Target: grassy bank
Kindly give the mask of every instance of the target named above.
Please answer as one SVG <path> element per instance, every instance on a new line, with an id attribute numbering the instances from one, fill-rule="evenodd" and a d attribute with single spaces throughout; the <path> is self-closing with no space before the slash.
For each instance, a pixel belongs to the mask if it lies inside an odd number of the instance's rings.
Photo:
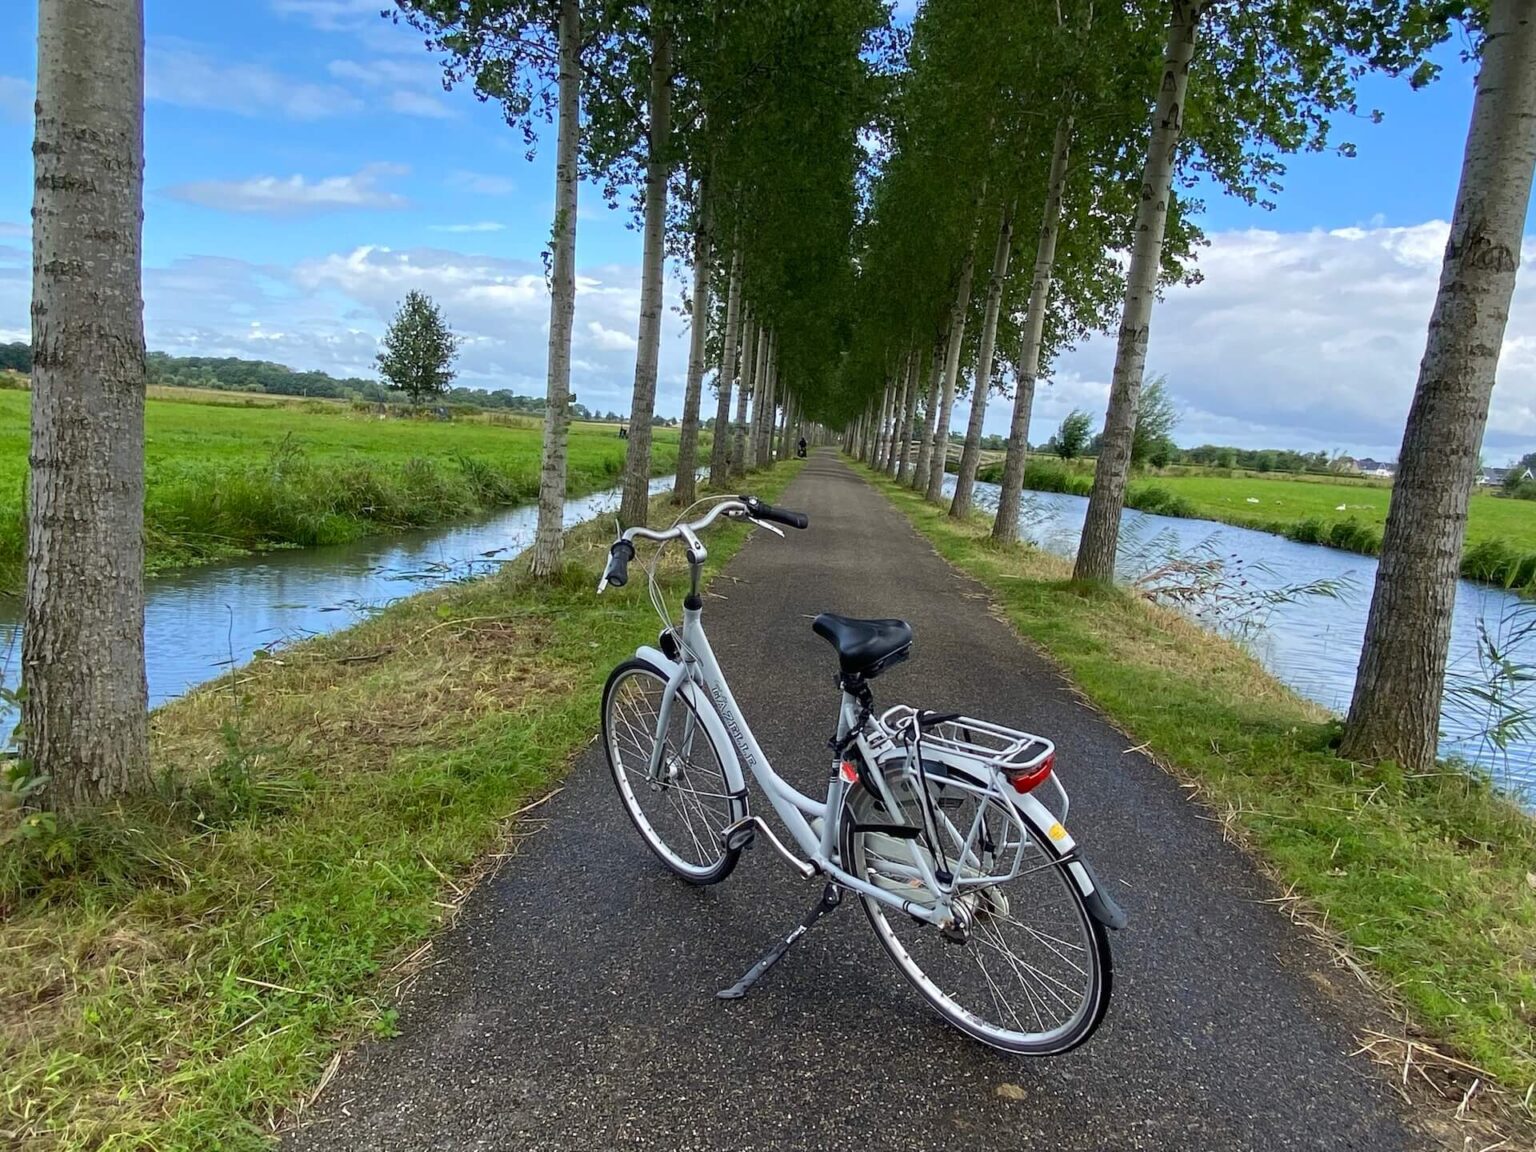
<path id="1" fill-rule="evenodd" d="M 984 519 L 959 524 L 903 487 L 873 479 L 948 561 L 986 584 L 1015 628 L 1056 660 L 1091 701 L 1180 778 L 1187 781 L 1271 870 L 1284 888 L 1338 939 L 1379 988 L 1402 1004 L 1421 1035 L 1494 1075 L 1505 1105 L 1516 1108 L 1536 1076 L 1536 823 L 1484 784 L 1458 771 L 1408 777 L 1391 765 L 1369 767 L 1341 759 L 1332 752 L 1337 723 L 1274 680 L 1248 654 L 1174 614 L 1118 590 L 1092 590 L 1071 584 L 1069 562 L 1034 549 L 998 549 L 987 539 Z M 1460 1079 L 1452 1105 L 1471 1081 Z"/>
<path id="2" fill-rule="evenodd" d="M 1280 535 L 1302 543 L 1319 544 L 1367 555 L 1378 555 L 1391 493 L 1390 485 L 1345 481 L 1331 483 L 1322 478 L 1309 476 L 1200 475 L 1168 474 L 1133 479 L 1127 489 L 1126 506 L 1155 514 L 1212 520 Z M 1536 503 L 1505 498 L 1480 489 L 1472 497 L 1461 573 L 1469 579 L 1522 590 L 1536 589 Z M 1024 488 L 1088 496 L 1092 483 L 1092 469 L 1048 458 L 1033 456 L 1027 464 Z M 1000 464 L 978 477 L 995 483 L 1000 477 Z"/>
<path id="3" fill-rule="evenodd" d="M 536 498 L 542 439 L 541 425 L 524 417 L 496 414 L 460 421 L 380 418 L 374 410 L 326 401 L 274 402 L 275 398 L 186 391 L 170 399 L 151 397 L 146 410 L 146 564 L 152 571 L 271 548 L 345 542 L 374 534 L 435 524 Z M 28 451 L 28 393 L 0 390 L 0 588 L 18 588 L 24 553 L 22 502 Z M 613 426 L 577 424 L 570 431 L 568 484 L 573 495 L 618 484 L 626 447 Z M 661 475 L 675 467 L 677 432 L 658 428 L 653 451 L 655 471 Z"/>
<path id="4" fill-rule="evenodd" d="M 310 1099 L 335 1053 L 369 1031 L 390 1031 L 394 990 L 424 962 L 426 941 L 447 921 L 491 850 L 517 832 L 513 816 L 549 788 L 597 728 L 600 688 L 611 666 L 660 629 L 641 581 L 594 596 L 612 527 L 595 524 L 572 533 L 568 570 L 554 586 L 533 585 L 517 571 L 405 600 L 353 629 L 284 650 L 153 714 L 157 795 L 73 824 L 0 856 L 0 1143 L 27 1149 L 240 1149 L 261 1147 L 284 1117 Z M 731 525 L 710 536 L 711 571 L 737 550 L 747 531 Z M 772 498 L 797 468 L 787 463 L 748 484 Z"/>

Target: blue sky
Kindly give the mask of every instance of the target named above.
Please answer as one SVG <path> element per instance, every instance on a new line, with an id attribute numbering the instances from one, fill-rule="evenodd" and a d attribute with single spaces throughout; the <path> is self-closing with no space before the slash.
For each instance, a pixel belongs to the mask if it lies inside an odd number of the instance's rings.
<path id="1" fill-rule="evenodd" d="M 538 255 L 549 229 L 553 173 L 546 155 L 526 162 L 521 138 L 467 91 L 444 92 L 437 63 L 413 32 L 378 18 L 382 0 L 147 0 L 146 327 L 151 347 L 186 354 L 244 354 L 346 374 L 369 371 L 375 340 L 404 290 L 419 286 L 438 298 L 467 340 L 461 367 L 466 384 L 542 392 L 547 305 Z M 1207 194 L 1205 284 L 1171 293 L 1154 320 L 1150 368 L 1165 373 L 1185 416 L 1178 438 L 1394 454 L 1420 352 L 1471 104 L 1471 70 L 1445 50 L 1446 76 L 1423 93 L 1381 77 L 1365 83 L 1362 105 L 1383 109 L 1386 121 L 1338 126 L 1360 151 L 1352 161 L 1331 153 L 1293 158 L 1278 210 L 1267 212 Z M 625 409 L 632 371 L 640 239 L 625 213 L 612 213 L 584 188 L 578 246 L 580 277 L 574 372 L 578 397 L 600 408 Z M 0 339 L 26 338 L 34 5 L 12 3 L 0 9 L 0 158 L 0 283 Z M 1488 439 L 1490 460 L 1536 446 L 1536 296 L 1529 242 Z M 1039 402 L 1031 438 L 1042 441 L 1071 406 L 1102 412 L 1113 346 L 1098 339 L 1063 358 Z M 659 407 L 680 409 L 685 340 L 670 289 Z M 995 402 L 986 426 L 1003 431 L 1006 404 Z"/>

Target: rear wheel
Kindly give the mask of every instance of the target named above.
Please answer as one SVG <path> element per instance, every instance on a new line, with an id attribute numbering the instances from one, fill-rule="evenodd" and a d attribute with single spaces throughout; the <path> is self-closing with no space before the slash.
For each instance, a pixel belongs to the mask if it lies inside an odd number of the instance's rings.
<path id="1" fill-rule="evenodd" d="M 1047 839 L 1031 834 L 1025 838 L 1023 864 L 1014 879 L 970 888 L 957 901 L 958 926 L 946 934 L 932 924 L 867 897 L 861 898 L 874 931 L 891 959 L 926 1000 L 952 1025 L 987 1045 L 1016 1054 L 1051 1055 L 1067 1051 L 1088 1039 L 1105 1015 L 1111 988 L 1111 961 L 1106 930 L 1091 918 L 1077 886 Z M 915 875 L 910 841 L 858 825 L 922 826 L 915 778 L 888 777 L 896 812 L 859 784 L 849 794 L 843 826 L 843 859 L 851 873 L 887 890 L 904 894 L 916 905 L 932 906 L 933 894 Z M 973 863 L 969 876 L 988 875 L 988 867 L 1012 860 L 1020 840 L 1017 824 L 1001 808 L 1005 801 L 929 781 L 939 821 L 938 838 L 948 861 L 960 861 L 966 833 L 980 826 L 985 849 Z"/>
<path id="2" fill-rule="evenodd" d="M 735 866 L 740 852 L 723 848 L 721 832 L 746 813 L 744 802 L 731 797 L 722 757 L 697 713 L 681 692 L 675 697 L 665 732 L 660 734 L 662 751 L 657 773 L 651 774 L 652 753 L 658 741 L 658 724 L 666 677 L 651 664 L 634 658 L 615 668 L 605 688 L 603 702 L 603 737 L 610 769 L 627 813 L 647 845 L 672 871 L 693 884 L 710 884 L 724 879 Z"/>

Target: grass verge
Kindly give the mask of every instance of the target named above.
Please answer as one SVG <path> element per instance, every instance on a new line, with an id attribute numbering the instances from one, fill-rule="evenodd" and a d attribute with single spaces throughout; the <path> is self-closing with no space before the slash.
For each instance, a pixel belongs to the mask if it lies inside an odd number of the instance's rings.
<path id="1" fill-rule="evenodd" d="M 1126 492 L 1125 506 L 1158 515 L 1210 520 L 1274 534 L 1302 543 L 1323 545 L 1364 555 L 1378 556 L 1391 493 L 1390 485 L 1340 481 L 1311 476 L 1193 475 L 1172 472 L 1131 480 Z M 1536 594 L 1536 504 L 1477 489 L 1471 500 L 1461 573 L 1466 579 Z M 1023 488 L 1085 496 L 1091 491 L 1093 471 L 1079 462 L 1065 462 L 1037 456 L 1027 462 Z M 977 478 L 996 483 L 1001 478 L 1001 464 L 980 471 Z"/>
<path id="2" fill-rule="evenodd" d="M 596 729 L 601 687 L 612 666 L 660 629 L 641 582 L 595 597 L 611 529 L 594 523 L 569 534 L 566 572 L 553 584 L 535 584 L 514 564 L 497 576 L 430 592 L 397 604 L 357 627 L 287 649 L 156 711 L 152 719 L 158 793 L 69 824 L 0 857 L 0 1145 L 25 1149 L 243 1149 L 264 1147 L 286 1117 L 310 1098 L 333 1056 L 365 1033 L 392 1029 L 394 995 L 496 845 L 514 831 L 516 812 L 555 781 Z M 741 546 L 747 529 L 725 525 L 709 540 L 711 573 Z M 798 470 L 791 462 L 752 479 L 753 490 L 771 499 Z M 667 575 L 676 603 L 683 574 L 676 554 Z"/>
<path id="3" fill-rule="evenodd" d="M 1404 1008 L 1417 1035 L 1491 1075 L 1507 1113 L 1529 1124 L 1536 1077 L 1536 822 L 1481 780 L 1453 768 L 1425 776 L 1407 776 L 1390 764 L 1369 767 L 1335 756 L 1337 722 L 1269 676 L 1249 654 L 1175 614 L 1118 589 L 1089 589 L 1072 583 L 1070 562 L 1029 547 L 1002 549 L 991 543 L 984 518 L 958 523 L 905 488 L 861 468 L 949 562 L 986 585 L 1017 631 L 1053 657 L 1092 702 L 1181 779 L 1191 784 L 1287 890 L 1289 902 L 1325 928 L 1370 981 Z M 1454 1105 L 1476 1072 L 1437 1081 Z"/>

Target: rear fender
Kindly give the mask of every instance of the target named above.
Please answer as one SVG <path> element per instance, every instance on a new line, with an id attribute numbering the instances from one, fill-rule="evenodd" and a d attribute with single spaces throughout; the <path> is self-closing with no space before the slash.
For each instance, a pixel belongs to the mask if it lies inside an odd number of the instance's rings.
<path id="1" fill-rule="evenodd" d="M 1105 889 L 1092 868 L 1078 849 L 1076 842 L 1064 826 L 1045 805 L 1030 794 L 1019 794 L 1005 787 L 1004 792 L 1019 812 L 1056 857 L 1066 859 L 1064 866 L 1083 897 L 1087 909 L 1094 920 L 1109 929 L 1120 930 L 1127 924 L 1127 916 Z"/>

